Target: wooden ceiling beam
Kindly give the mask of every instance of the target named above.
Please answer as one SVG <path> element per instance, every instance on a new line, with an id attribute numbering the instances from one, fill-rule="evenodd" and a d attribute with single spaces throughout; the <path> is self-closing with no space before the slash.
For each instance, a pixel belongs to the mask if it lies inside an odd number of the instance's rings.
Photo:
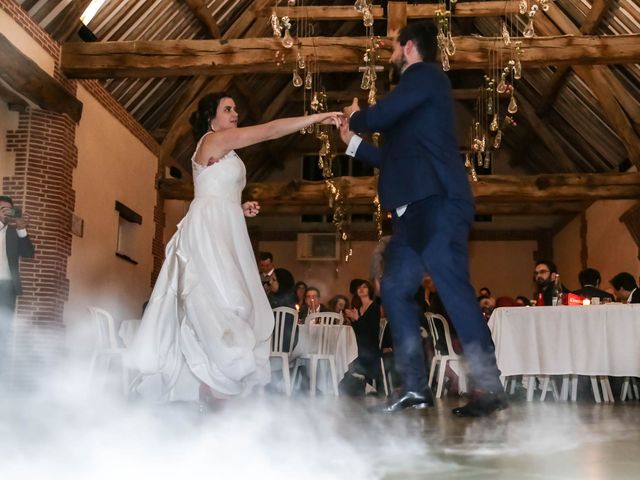
<path id="1" fill-rule="evenodd" d="M 614 95 L 609 82 L 618 80 L 607 74 L 608 68 L 604 66 L 598 66 L 572 65 L 574 72 L 588 87 L 592 91 L 599 102 L 606 116 L 609 123 L 624 145 L 630 160 L 636 167 L 640 168 L 640 137 L 635 131 L 628 117 Z M 550 35 L 561 33 L 579 35 L 574 38 L 590 38 L 586 36 L 581 36 L 580 32 L 557 6 L 551 3 L 549 11 L 538 19 L 537 25 L 543 34 Z M 550 18 L 567 30 L 563 32 L 559 30 Z"/>
<path id="2" fill-rule="evenodd" d="M 293 19 L 306 19 L 313 21 L 362 20 L 362 14 L 350 6 L 329 6 L 277 7 L 276 12 L 279 16 L 286 15 Z M 453 17 L 475 17 L 500 16 L 518 13 L 518 2 L 508 1 L 491 1 L 459 2 L 452 13 Z M 442 11 L 442 7 L 437 4 L 417 4 L 407 5 L 407 2 L 398 2 L 390 1 L 387 9 L 392 10 L 391 4 L 404 4 L 405 16 L 405 24 L 407 19 L 418 19 L 435 18 L 438 10 Z M 371 10 L 375 20 L 384 19 L 384 8 L 375 4 Z M 273 11 L 273 7 L 255 9 L 256 15 L 260 17 L 270 17 Z M 391 18 L 391 12 L 388 17 Z"/>
<path id="3" fill-rule="evenodd" d="M 11 43 L 4 35 L 0 33 L 0 78 L 19 95 L 24 97 L 43 109 L 67 115 L 77 123 L 81 119 L 83 104 L 76 97 L 67 90 L 56 80 Z"/>
<path id="4" fill-rule="evenodd" d="M 65 43 L 62 48 L 62 70 L 69 78 L 108 78 L 137 77 L 142 78 L 193 75 L 209 75 L 245 73 L 290 73 L 290 65 L 277 66 L 274 60 L 275 52 L 282 50 L 281 42 L 273 38 L 247 38 L 231 40 L 181 40 L 79 43 Z M 524 52 L 520 60 L 525 68 L 547 65 L 578 64 L 615 64 L 640 62 L 640 34 L 608 36 L 570 36 L 536 37 L 523 40 Z M 321 72 L 356 71 L 361 62 L 362 51 L 367 39 L 363 37 L 301 37 L 303 55 L 315 53 Z M 488 68 L 496 62 L 495 51 L 497 39 L 468 36 L 455 38 L 457 49 L 455 56 L 451 58 L 451 69 L 477 69 Z M 380 63 L 386 63 L 390 57 L 391 42 L 387 42 L 380 50 Z M 504 64 L 508 61 L 509 50 L 501 49 Z"/>
<path id="5" fill-rule="evenodd" d="M 221 38 L 221 33 L 213 14 L 213 11 L 209 8 L 204 0 L 183 0 L 184 2 L 194 14 L 203 26 L 211 38 Z"/>
<path id="6" fill-rule="evenodd" d="M 640 197 L 640 173 L 610 173 L 606 174 L 549 174 L 526 176 L 492 175 L 479 177 L 477 182 L 470 182 L 477 204 L 499 204 L 512 203 L 527 204 L 531 202 L 583 202 L 607 199 L 636 199 Z M 286 182 L 252 183 L 246 186 L 245 193 L 246 197 L 266 204 L 285 205 L 323 204 L 326 200 L 325 182 L 321 181 L 316 182 L 297 180 Z M 369 205 L 376 192 L 375 177 L 345 177 L 335 178 L 340 185 L 349 204 L 360 205 Z M 193 183 L 170 179 L 161 179 L 157 186 L 164 198 L 188 200 L 193 198 Z M 532 211 L 536 211 L 537 207 L 526 205 Z"/>
<path id="7" fill-rule="evenodd" d="M 567 78 L 571 68 L 569 65 L 562 65 L 556 70 L 545 90 L 541 95 L 542 101 L 536 110 L 541 117 L 545 117 L 550 111 L 563 85 Z M 587 16 L 584 23 L 579 29 L 577 34 L 582 35 L 590 35 L 594 33 L 610 6 L 613 0 L 593 0 L 592 7 Z M 557 8 L 551 9 L 550 7 L 551 18 L 555 17 L 568 28 L 560 28 L 566 33 L 571 33 L 575 27 L 572 23 L 572 28 L 568 26 L 556 12 Z"/>

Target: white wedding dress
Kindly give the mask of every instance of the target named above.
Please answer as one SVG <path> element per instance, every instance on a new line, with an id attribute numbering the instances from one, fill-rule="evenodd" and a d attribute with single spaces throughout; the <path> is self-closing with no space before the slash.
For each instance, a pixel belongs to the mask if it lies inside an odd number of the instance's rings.
<path id="1" fill-rule="evenodd" d="M 269 354 L 274 318 L 259 276 L 241 205 L 241 193 L 245 185 L 246 168 L 236 153 L 231 151 L 215 164 L 205 167 L 193 162 L 194 198 L 187 213 L 166 248 L 166 257 L 138 331 L 127 355 L 127 365 L 141 373 L 131 387 L 142 397 L 160 402 L 198 400 L 200 383 L 207 384 L 219 398 L 247 394 L 257 385 L 264 385 L 270 381 Z"/>

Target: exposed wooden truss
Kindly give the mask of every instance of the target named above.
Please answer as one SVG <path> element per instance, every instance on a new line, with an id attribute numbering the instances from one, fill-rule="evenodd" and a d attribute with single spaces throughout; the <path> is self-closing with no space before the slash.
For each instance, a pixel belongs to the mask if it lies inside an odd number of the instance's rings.
<path id="1" fill-rule="evenodd" d="M 62 67 L 65 74 L 72 78 L 106 78 L 137 77 L 141 78 L 192 75 L 210 75 L 246 73 L 289 73 L 289 65 L 278 67 L 274 61 L 274 54 L 282 49 L 281 42 L 272 38 L 246 38 L 230 40 L 197 40 L 67 43 L 62 47 Z M 520 59 L 524 67 L 538 67 L 546 65 L 580 64 L 615 64 L 640 62 L 640 34 L 608 36 L 563 36 L 537 37 L 523 40 L 524 53 Z M 361 37 L 306 37 L 300 39 L 303 54 L 314 53 L 322 72 L 354 71 L 361 62 L 363 48 L 366 44 L 366 39 Z M 455 56 L 451 58 L 451 69 L 475 69 L 488 68 L 497 61 L 495 48 L 500 39 L 470 36 L 454 38 L 457 48 Z M 390 41 L 379 51 L 381 63 L 387 62 L 390 55 Z M 509 51 L 501 50 L 504 63 L 508 61 Z"/>
<path id="2" fill-rule="evenodd" d="M 570 214 L 580 212 L 592 201 L 606 199 L 634 199 L 640 197 L 640 173 L 617 173 L 613 174 L 558 174 L 527 176 L 516 176 L 494 175 L 480 177 L 478 182 L 470 182 L 476 199 L 478 213 L 508 215 Z M 326 211 L 327 199 L 325 182 L 291 181 L 287 182 L 255 183 L 247 185 L 244 197 L 260 201 L 264 211 L 282 214 L 317 213 Z M 356 211 L 370 211 L 376 188 L 374 177 L 338 177 L 334 180 L 340 184 L 347 204 Z M 193 199 L 193 187 L 191 183 L 168 179 L 160 179 L 158 188 L 164 198 L 187 200 Z"/>
<path id="3" fill-rule="evenodd" d="M 8 40 L 5 36 L 0 33 L 0 77 L 5 85 L 5 89 L 10 89 L 44 109 L 63 114 L 67 114 L 74 122 L 79 122 L 82 114 L 82 103 L 49 74 L 43 70 L 32 60 L 25 55 Z"/>
<path id="4" fill-rule="evenodd" d="M 280 15 L 286 15 L 293 19 L 306 19 L 313 21 L 358 20 L 362 20 L 362 13 L 358 12 L 351 6 L 315 6 L 293 7 L 280 6 L 276 11 Z M 451 14 L 455 17 L 468 17 L 499 16 L 518 13 L 518 2 L 508 1 L 476 1 L 474 2 L 459 2 Z M 406 5 L 406 19 L 417 19 L 434 18 L 437 12 L 443 8 L 436 4 L 413 4 L 409 5 L 405 2 L 399 2 L 389 1 L 388 10 L 393 10 L 395 5 L 402 4 Z M 373 6 L 372 11 L 375 20 L 384 19 L 384 9 L 380 6 Z M 267 17 L 271 15 L 274 7 L 267 7 L 255 10 L 259 17 Z"/>

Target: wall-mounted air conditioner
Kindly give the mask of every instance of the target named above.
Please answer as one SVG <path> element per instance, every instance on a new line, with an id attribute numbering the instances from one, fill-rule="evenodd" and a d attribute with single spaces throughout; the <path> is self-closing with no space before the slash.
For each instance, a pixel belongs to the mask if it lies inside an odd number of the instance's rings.
<path id="1" fill-rule="evenodd" d="M 299 233 L 297 237 L 297 259 L 300 261 L 335 261 L 339 259 L 340 255 L 340 246 L 338 236 L 333 233 Z"/>

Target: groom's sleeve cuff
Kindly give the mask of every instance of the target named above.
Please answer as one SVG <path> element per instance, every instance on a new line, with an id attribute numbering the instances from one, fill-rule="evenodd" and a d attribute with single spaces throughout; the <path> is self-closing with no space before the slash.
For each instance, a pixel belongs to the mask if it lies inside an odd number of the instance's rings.
<path id="1" fill-rule="evenodd" d="M 363 139 L 359 136 L 358 135 L 354 135 L 349 142 L 346 149 L 346 155 L 353 157 L 355 157 L 356 152 L 361 143 Z"/>

